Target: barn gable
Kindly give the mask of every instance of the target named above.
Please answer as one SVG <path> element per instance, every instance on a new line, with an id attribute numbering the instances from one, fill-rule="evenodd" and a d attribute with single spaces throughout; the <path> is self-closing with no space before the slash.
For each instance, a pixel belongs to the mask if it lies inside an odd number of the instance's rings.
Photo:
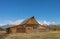
<path id="1" fill-rule="evenodd" d="M 21 25 L 26 24 L 40 24 L 35 20 L 34 16 L 30 17 L 29 19 L 25 20 L 21 23 Z"/>
<path id="2" fill-rule="evenodd" d="M 28 24 L 40 24 L 34 19 L 36 18 L 32 17 L 25 23 Z"/>

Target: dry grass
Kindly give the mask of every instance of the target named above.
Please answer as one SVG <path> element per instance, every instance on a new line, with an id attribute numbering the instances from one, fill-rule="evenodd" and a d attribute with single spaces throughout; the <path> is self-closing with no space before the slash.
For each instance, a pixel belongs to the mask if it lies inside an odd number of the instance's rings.
<path id="1" fill-rule="evenodd" d="M 46 32 L 34 33 L 22 33 L 10 34 L 6 34 L 6 32 L 4 31 L 0 31 L 0 39 L 60 39 L 60 31 L 56 31 Z"/>
<path id="2" fill-rule="evenodd" d="M 0 31 L 0 39 L 5 39 L 6 35 L 7 37 L 6 31 Z"/>
<path id="3" fill-rule="evenodd" d="M 47 32 L 35 33 L 28 33 L 30 34 L 26 33 L 22 33 L 14 34 L 10 34 L 6 37 L 4 38 L 7 39 L 60 39 L 60 32 L 58 31 L 55 32 L 55 31 L 51 32 Z"/>

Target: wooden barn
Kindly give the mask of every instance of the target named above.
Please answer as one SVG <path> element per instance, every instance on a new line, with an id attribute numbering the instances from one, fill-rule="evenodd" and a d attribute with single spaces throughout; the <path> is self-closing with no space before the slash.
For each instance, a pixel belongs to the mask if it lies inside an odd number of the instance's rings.
<path id="1" fill-rule="evenodd" d="M 30 32 L 28 33 L 35 31 L 33 30 L 37 30 L 41 25 L 35 20 L 34 16 L 30 17 L 29 19 L 25 20 L 21 23 L 19 25 L 15 25 L 10 27 L 7 26 L 6 30 L 8 34 L 9 33 L 26 33 Z M 42 28 L 43 28 L 43 27 L 42 26 Z"/>

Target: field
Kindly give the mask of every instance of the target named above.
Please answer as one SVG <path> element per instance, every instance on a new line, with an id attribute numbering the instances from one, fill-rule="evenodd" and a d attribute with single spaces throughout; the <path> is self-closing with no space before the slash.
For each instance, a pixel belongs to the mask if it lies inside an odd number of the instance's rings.
<path id="1" fill-rule="evenodd" d="M 16 34 L 18 33 L 14 34 L 4 34 L 4 36 L 1 32 L 0 37 L 0 39 L 60 39 L 60 31 L 49 31 L 51 32 L 46 32 L 34 33 L 20 33 Z M 2 35 L 1 36 L 1 34 L 2 34 Z"/>

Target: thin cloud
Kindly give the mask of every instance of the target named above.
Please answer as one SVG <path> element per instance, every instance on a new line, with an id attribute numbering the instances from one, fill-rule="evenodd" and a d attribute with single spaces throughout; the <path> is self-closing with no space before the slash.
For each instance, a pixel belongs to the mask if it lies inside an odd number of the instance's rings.
<path id="1" fill-rule="evenodd" d="M 12 25 L 17 25 L 21 23 L 21 22 L 25 20 L 23 19 L 19 20 L 13 21 L 10 20 L 8 21 L 4 24 L 0 24 L 0 26 L 7 25 L 7 24 Z"/>
<path id="2" fill-rule="evenodd" d="M 19 24 L 23 21 L 25 20 L 23 19 L 19 20 L 17 20 L 13 22 L 14 21 L 8 21 L 8 24 L 14 25 L 18 25 Z"/>

